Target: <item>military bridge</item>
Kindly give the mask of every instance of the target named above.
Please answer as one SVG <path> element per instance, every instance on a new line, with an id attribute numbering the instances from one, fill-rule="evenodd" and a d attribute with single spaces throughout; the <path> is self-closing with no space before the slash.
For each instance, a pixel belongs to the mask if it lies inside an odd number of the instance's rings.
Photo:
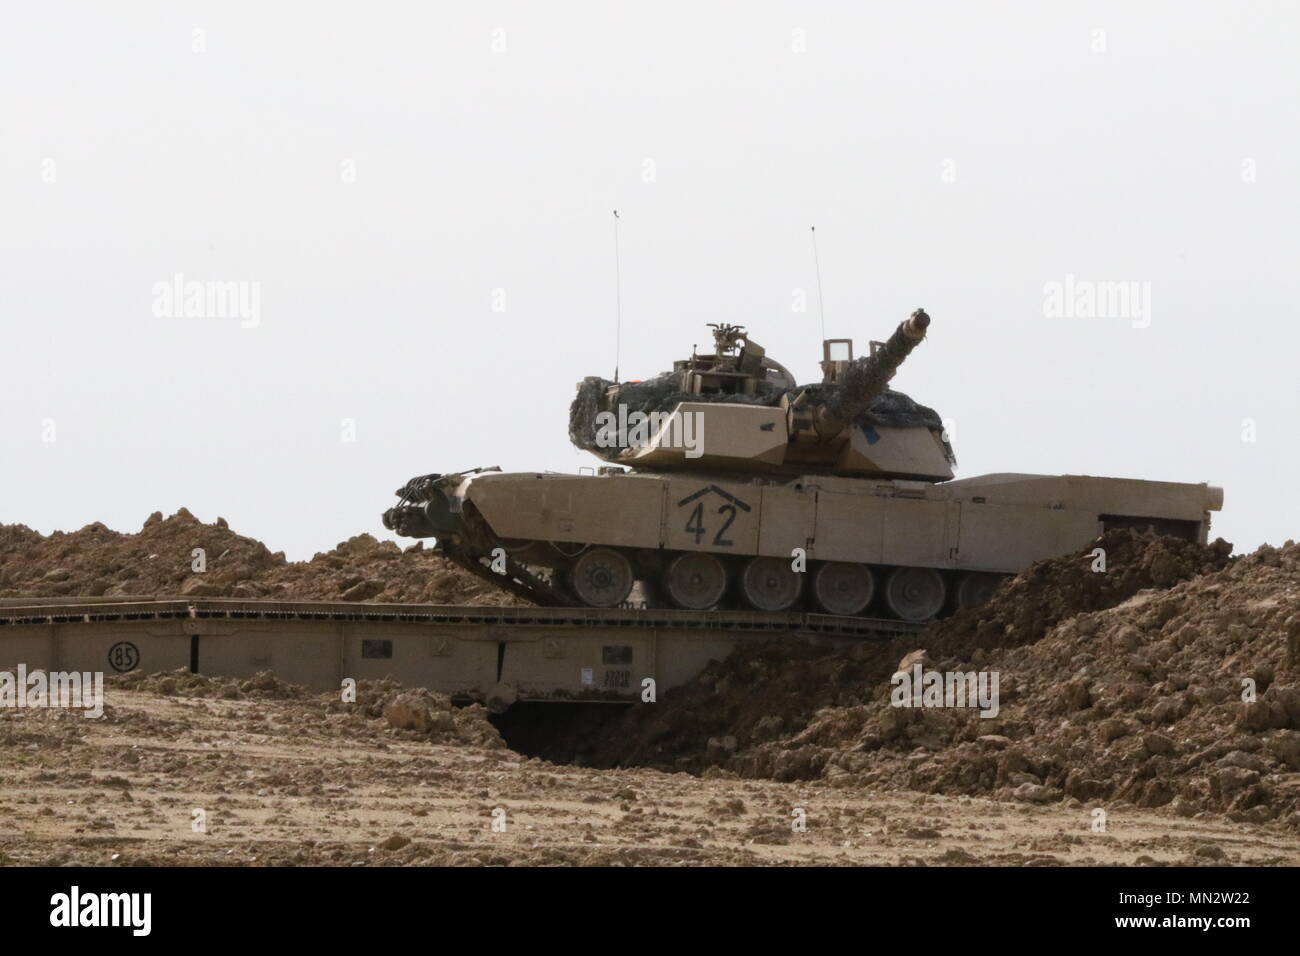
<path id="1" fill-rule="evenodd" d="M 886 639 L 919 631 L 924 625 L 889 620 L 791 612 L 699 611 L 620 608 L 505 607 L 242 600 L 164 596 L 135 598 L 17 599 L 0 600 L 0 670 L 17 668 L 115 673 L 183 670 L 209 676 L 248 677 L 267 670 L 283 680 L 322 690 L 338 688 L 344 679 L 394 678 L 407 686 L 421 686 L 501 711 L 515 701 L 628 702 L 638 699 L 644 678 L 654 678 L 657 694 L 692 679 L 713 659 L 722 659 L 741 643 L 786 638 L 849 642 Z"/>

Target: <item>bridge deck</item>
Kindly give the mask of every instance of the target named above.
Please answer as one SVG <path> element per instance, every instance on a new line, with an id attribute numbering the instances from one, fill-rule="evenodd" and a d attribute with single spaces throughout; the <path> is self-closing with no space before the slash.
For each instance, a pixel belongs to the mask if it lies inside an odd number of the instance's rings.
<path id="1" fill-rule="evenodd" d="M 245 677 L 266 669 L 287 680 L 323 689 L 340 686 L 342 680 L 393 677 L 410 686 L 421 686 L 500 707 L 514 700 L 639 700 L 646 678 L 654 679 L 656 694 L 687 680 L 742 641 L 815 637 L 840 641 L 882 639 L 919 632 L 923 624 L 819 614 L 612 608 L 462 606 L 253 600 L 159 596 L 115 599 L 10 599 L 0 602 L 0 669 L 22 663 L 29 669 L 119 672 L 183 670 L 207 675 Z"/>

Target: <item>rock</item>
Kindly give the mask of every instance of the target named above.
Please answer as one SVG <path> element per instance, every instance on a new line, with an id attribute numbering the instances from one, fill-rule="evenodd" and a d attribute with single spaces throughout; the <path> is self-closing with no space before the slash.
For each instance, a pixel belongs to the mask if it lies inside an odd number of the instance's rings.
<path id="1" fill-rule="evenodd" d="M 1220 794 L 1228 795 L 1257 783 L 1261 775 L 1256 771 L 1234 766 L 1229 766 L 1210 775 L 1211 788 Z"/>
<path id="2" fill-rule="evenodd" d="M 883 739 L 891 740 L 902 734 L 906 727 L 920 719 L 919 711 L 909 707 L 890 707 L 880 714 L 878 721 L 880 734 Z"/>
<path id="3" fill-rule="evenodd" d="M 1168 755 L 1174 753 L 1176 748 L 1173 740 L 1167 736 L 1155 732 L 1144 734 L 1142 738 L 1142 744 L 1146 752 L 1150 755 Z"/>
<path id="4" fill-rule="evenodd" d="M 180 593 L 185 596 L 200 597 L 215 597 L 223 595 L 224 589 L 219 585 L 206 581 L 200 576 L 195 575 L 188 578 L 181 586 Z"/>
<path id="5" fill-rule="evenodd" d="M 1255 754 L 1239 750 L 1235 750 L 1226 754 L 1218 760 L 1216 765 L 1220 767 L 1236 767 L 1261 773 L 1267 769 L 1265 761 Z"/>
<path id="6" fill-rule="evenodd" d="M 911 676 L 916 665 L 920 664 L 923 670 L 928 669 L 931 662 L 927 651 L 923 649 L 919 649 L 911 652 L 904 656 L 900 661 L 894 673 L 905 673 Z"/>
<path id="7" fill-rule="evenodd" d="M 1091 696 L 1087 684 L 1082 681 L 1071 681 L 1062 688 L 1061 700 L 1066 711 L 1076 711 L 1088 708 L 1091 703 Z"/>
<path id="8" fill-rule="evenodd" d="M 160 523 L 163 521 L 163 515 L 161 511 L 155 511 L 148 516 L 144 523 L 143 528 L 147 528 Z"/>
<path id="9" fill-rule="evenodd" d="M 1149 571 L 1152 581 L 1157 587 L 1166 588 L 1177 582 L 1183 575 L 1183 570 L 1178 559 L 1162 546 L 1156 546 L 1150 558 Z"/>
<path id="10" fill-rule="evenodd" d="M 1126 653 L 1132 653 L 1142 644 L 1142 633 L 1138 628 L 1130 624 L 1126 624 L 1118 629 L 1113 638 L 1116 645 Z"/>
<path id="11" fill-rule="evenodd" d="M 1238 705 L 1237 728 L 1248 733 L 1254 733 L 1287 726 L 1288 718 L 1284 707 L 1280 701 L 1264 696 L 1251 703 L 1244 702 Z"/>
<path id="12" fill-rule="evenodd" d="M 224 517 L 218 516 L 215 521 L 216 528 L 217 527 L 225 529 L 229 527 L 227 520 Z"/>
<path id="13" fill-rule="evenodd" d="M 1245 808 L 1236 808 L 1238 801 L 1234 801 L 1234 809 L 1230 809 L 1228 817 L 1235 822 L 1262 824 L 1274 819 L 1278 816 L 1276 809 L 1266 804 L 1256 802 Z"/>
<path id="14" fill-rule="evenodd" d="M 1285 729 L 1271 734 L 1264 742 L 1265 750 L 1288 767 L 1291 771 L 1300 771 L 1300 731 Z"/>
<path id="15" fill-rule="evenodd" d="M 409 837 L 399 834 L 394 834 L 379 844 L 380 848 L 387 851 L 395 851 L 403 848 L 412 842 Z"/>
<path id="16" fill-rule="evenodd" d="M 1027 771 L 1030 766 L 1029 762 L 1024 753 L 1018 750 L 1008 750 L 1000 755 L 995 762 L 999 779 L 1005 781 L 1014 773 Z"/>
<path id="17" fill-rule="evenodd" d="M 1060 791 L 1042 785 L 1031 783 L 1023 783 L 1012 790 L 1014 799 L 1026 802 L 1041 803 L 1052 802 L 1060 799 L 1062 795 Z"/>
<path id="18" fill-rule="evenodd" d="M 279 681 L 273 673 L 268 671 L 259 671 L 248 682 L 252 690 L 267 691 L 275 691 L 279 686 Z"/>
<path id="19" fill-rule="evenodd" d="M 386 586 L 381 580 L 369 579 L 355 584 L 345 590 L 340 596 L 343 601 L 356 602 L 367 600 L 376 596 L 384 591 Z"/>
<path id="20" fill-rule="evenodd" d="M 1190 708 L 1187 699 L 1183 694 L 1179 693 L 1160 701 L 1152 708 L 1151 715 L 1153 720 L 1158 724 L 1165 725 L 1177 722 L 1187 713 Z"/>
<path id="21" fill-rule="evenodd" d="M 1071 771 L 1067 776 L 1064 788 L 1066 794 L 1084 800 L 1097 796 L 1104 796 L 1108 789 L 1102 782 L 1088 777 L 1076 769 Z"/>
<path id="22" fill-rule="evenodd" d="M 441 706 L 442 702 L 417 692 L 408 692 L 399 695 L 383 708 L 383 717 L 393 728 L 413 730 L 423 734 L 443 733 L 455 730 L 455 722 L 450 710 L 450 702 L 445 710 Z"/>
<path id="23" fill-rule="evenodd" d="M 362 533 L 336 545 L 337 551 L 355 554 L 363 554 L 374 550 L 379 544 L 378 539 L 368 533 Z"/>
<path id="24" fill-rule="evenodd" d="M 1137 806 L 1144 808 L 1152 808 L 1162 806 L 1169 803 L 1175 796 L 1172 786 L 1166 779 L 1157 778 L 1148 781 L 1142 788 L 1135 802 Z"/>
<path id="25" fill-rule="evenodd" d="M 1098 728 L 1103 741 L 1108 743 L 1131 734 L 1133 729 L 1126 720 L 1115 718 L 1109 718 L 1100 722 Z"/>
<path id="26" fill-rule="evenodd" d="M 1275 700 L 1283 709 L 1287 716 L 1288 723 L 1295 728 L 1300 728 L 1300 687 L 1293 685 L 1280 686 L 1274 684 L 1265 695 Z"/>

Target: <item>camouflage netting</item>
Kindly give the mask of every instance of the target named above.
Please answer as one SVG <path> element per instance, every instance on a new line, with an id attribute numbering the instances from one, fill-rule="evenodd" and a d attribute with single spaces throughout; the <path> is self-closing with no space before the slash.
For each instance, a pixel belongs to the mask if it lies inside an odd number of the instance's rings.
<path id="1" fill-rule="evenodd" d="M 678 387 L 679 379 L 677 373 L 665 372 L 649 380 L 622 384 L 619 400 L 631 412 L 668 412 L 681 402 L 722 402 L 776 407 L 787 392 L 807 391 L 815 403 L 834 403 L 840 385 L 803 385 L 788 389 L 761 383 L 756 395 L 700 395 L 681 392 Z M 903 393 L 886 389 L 852 423 L 859 426 L 944 428 L 940 416 L 934 409 L 921 405 Z M 596 419 L 607 389 L 616 383 L 597 377 L 587 377 L 581 384 L 570 408 L 570 438 L 574 445 L 610 460 L 622 449 L 599 447 L 596 443 L 597 430 Z M 944 442 L 950 461 L 953 457 L 951 447 Z"/>

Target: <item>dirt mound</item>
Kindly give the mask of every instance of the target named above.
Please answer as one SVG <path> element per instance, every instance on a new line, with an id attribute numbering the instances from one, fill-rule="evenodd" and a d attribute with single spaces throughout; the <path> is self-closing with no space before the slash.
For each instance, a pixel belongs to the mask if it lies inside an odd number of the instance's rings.
<path id="1" fill-rule="evenodd" d="M 191 673 L 187 668 L 181 668 L 171 672 L 147 673 L 139 670 L 109 677 L 108 687 L 152 692 L 165 696 L 196 697 L 212 697 L 233 700 L 285 700 L 304 699 L 313 693 L 303 687 L 286 682 L 267 671 L 258 672 L 251 678 L 216 677 Z"/>
<path id="2" fill-rule="evenodd" d="M 1081 553 L 1039 562 L 1004 583 L 989 603 L 961 611 L 935 625 L 927 636 L 926 646 L 933 651 L 970 651 L 977 648 L 1014 647 L 1038 641 L 1055 624 L 1076 614 L 1110 608 L 1143 590 L 1168 588 L 1184 580 L 1224 568 L 1229 563 L 1232 545 L 1220 539 L 1205 547 L 1186 540 L 1127 529 L 1109 530 Z M 1104 552 L 1105 570 L 1101 572 L 1094 554 L 1098 548 Z"/>
<path id="3" fill-rule="evenodd" d="M 377 680 L 364 680 L 357 683 L 355 705 L 341 702 L 338 694 L 327 695 L 329 711 L 337 713 L 347 712 L 354 707 L 370 718 L 380 719 L 393 729 L 409 732 L 437 743 L 460 743 L 487 749 L 502 749 L 507 745 L 489 719 L 487 709 L 477 703 L 455 708 L 449 697 L 423 688 L 407 689 L 393 679 Z"/>
<path id="4" fill-rule="evenodd" d="M 574 750 L 596 766 L 644 765 L 696 773 L 710 766 L 736 766 L 747 772 L 793 780 L 818 774 L 826 758 L 812 749 L 796 748 L 775 766 L 747 764 L 745 755 L 753 747 L 798 736 L 820 709 L 860 706 L 889 678 L 901 657 L 923 645 L 936 657 L 968 656 L 982 648 L 1019 646 L 1039 640 L 1057 623 L 1075 614 L 1115 606 L 1146 588 L 1162 587 L 1225 566 L 1232 547 L 1222 540 L 1207 548 L 1179 539 L 1125 529 L 1108 532 L 1094 543 L 1106 551 L 1106 573 L 1093 572 L 1092 546 L 1080 554 L 1040 562 L 1003 584 L 988 603 L 937 622 L 923 637 L 845 647 L 820 644 L 765 643 L 739 647 L 724 661 L 711 663 L 696 679 L 667 693 L 657 704 L 632 708 L 623 720 L 602 728 L 594 745 L 581 739 L 581 728 L 575 728 Z"/>
<path id="5" fill-rule="evenodd" d="M 1300 546 L 1266 547 L 1228 565 L 1225 544 L 1203 549 L 1175 541 L 1122 532 L 1105 537 L 1109 570 L 1090 579 L 1089 554 L 1045 562 L 1004 586 L 989 604 L 939 623 L 923 638 L 840 649 L 770 645 L 743 649 L 653 706 L 637 707 L 598 742 L 597 764 L 638 763 L 695 771 L 714 766 L 743 776 L 988 796 L 1037 803 L 1076 799 L 1097 806 L 1171 807 L 1182 816 L 1214 811 L 1251 824 L 1275 820 L 1300 830 Z M 982 717 L 973 707 L 898 706 L 892 674 L 925 670 L 998 675 L 998 711 Z"/>
<path id="6" fill-rule="evenodd" d="M 390 731 L 409 732 L 408 736 L 439 744 L 456 744 L 491 750 L 505 748 L 505 742 L 489 720 L 487 709 L 477 704 L 456 708 L 449 697 L 423 688 L 406 688 L 393 679 L 358 681 L 355 701 L 345 701 L 340 690 L 321 693 L 284 681 L 269 672 L 259 672 L 249 679 L 192 674 L 183 668 L 172 672 L 147 674 L 137 671 L 108 679 L 108 700 L 115 688 L 155 693 L 165 697 L 258 701 L 284 701 L 299 705 L 291 712 L 304 729 L 333 719 L 342 721 L 355 734 L 370 736 Z"/>
<path id="7" fill-rule="evenodd" d="M 1117 799 L 1143 807 L 1171 805 L 1178 813 L 1223 812 L 1235 820 L 1257 823 L 1277 819 L 1300 829 L 1300 547 L 1290 543 L 1282 549 L 1266 547 L 1225 569 L 1161 591 L 1140 594 L 1114 608 L 1067 618 L 1031 647 L 954 656 L 931 665 L 942 671 L 978 669 L 1001 674 L 1001 712 L 987 720 L 968 709 L 920 709 L 891 707 L 888 684 L 877 688 L 869 704 L 822 710 L 801 733 L 775 745 L 762 745 L 748 756 L 750 772 L 763 776 L 783 766 L 783 753 L 800 753 L 798 765 L 812 775 L 936 792 L 982 794 L 1038 802 L 1069 798 L 1098 803 Z"/>
<path id="8" fill-rule="evenodd" d="M 368 534 L 358 535 L 305 562 L 288 562 L 282 552 L 272 553 L 262 542 L 232 532 L 223 518 L 206 525 L 183 508 L 168 519 L 154 512 L 137 534 L 115 532 L 96 522 L 72 533 L 56 532 L 46 537 L 22 525 L 0 525 L 0 597 L 112 597 L 180 594 L 213 597 L 463 604 L 514 604 L 516 599 L 436 555 L 424 551 L 422 541 L 404 551 L 392 542 L 381 542 Z"/>

